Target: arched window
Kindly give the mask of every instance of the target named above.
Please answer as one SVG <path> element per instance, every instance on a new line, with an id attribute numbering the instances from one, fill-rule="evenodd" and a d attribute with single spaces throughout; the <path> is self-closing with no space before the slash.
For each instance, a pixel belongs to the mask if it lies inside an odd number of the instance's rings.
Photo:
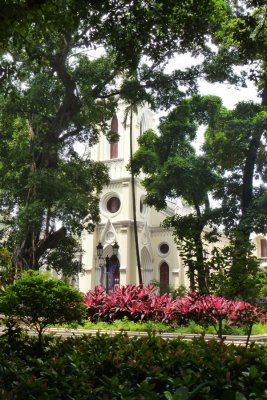
<path id="1" fill-rule="evenodd" d="M 114 159 L 118 158 L 118 141 L 110 143 L 110 159 Z M 114 133 L 118 133 L 118 119 L 116 115 L 114 115 L 111 122 L 111 131 Z"/>
<path id="2" fill-rule="evenodd" d="M 145 246 L 141 251 L 141 258 L 143 285 L 146 286 L 150 284 L 153 279 L 153 269 L 151 257 L 149 252 Z"/>
<path id="3" fill-rule="evenodd" d="M 145 114 L 143 113 L 140 120 L 140 127 L 139 136 L 141 136 L 144 132 L 145 131 L 149 128 L 148 127 Z"/>
<path id="4" fill-rule="evenodd" d="M 261 239 L 260 242 L 260 257 L 263 258 L 267 258 L 267 240 L 265 239 Z"/>
<path id="5" fill-rule="evenodd" d="M 160 266 L 160 293 L 162 294 L 167 291 L 169 284 L 169 265 L 165 262 L 163 262 Z"/>

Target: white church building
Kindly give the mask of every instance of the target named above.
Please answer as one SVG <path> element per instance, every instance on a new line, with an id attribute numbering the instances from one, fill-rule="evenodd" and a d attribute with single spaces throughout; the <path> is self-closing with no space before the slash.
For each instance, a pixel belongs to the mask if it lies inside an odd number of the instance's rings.
<path id="1" fill-rule="evenodd" d="M 100 197 L 100 213 L 101 221 L 96 227 L 94 233 L 89 234 L 85 231 L 82 236 L 82 243 L 83 255 L 82 260 L 84 271 L 79 278 L 79 288 L 84 292 L 101 284 L 105 286 L 106 257 L 111 257 L 113 253 L 113 246 L 116 242 L 119 246 L 117 258 L 118 270 L 115 277 L 115 285 L 139 284 L 137 265 L 135 243 L 131 175 L 126 167 L 130 158 L 130 124 L 124 125 L 125 112 L 122 104 L 117 113 L 111 121 L 111 130 L 118 133 L 120 138 L 117 143 L 109 143 L 103 134 L 98 143 L 91 150 L 91 158 L 96 161 L 102 161 L 109 167 L 110 179 L 109 185 L 105 187 Z M 174 203 L 170 203 L 164 211 L 158 212 L 144 204 L 145 191 L 141 184 L 141 178 L 135 178 L 136 215 L 138 230 L 138 240 L 143 284 L 148 285 L 152 279 L 161 283 L 178 287 L 182 285 L 188 286 L 187 276 L 172 235 L 172 230 L 161 227 L 161 222 L 168 216 L 178 212 L 180 207 Z M 133 113 L 132 132 L 133 153 L 137 150 L 137 138 L 147 129 L 157 129 L 153 114 L 146 106 L 138 109 L 138 113 Z M 97 246 L 100 242 L 103 247 L 103 254 L 100 259 L 97 255 Z"/>

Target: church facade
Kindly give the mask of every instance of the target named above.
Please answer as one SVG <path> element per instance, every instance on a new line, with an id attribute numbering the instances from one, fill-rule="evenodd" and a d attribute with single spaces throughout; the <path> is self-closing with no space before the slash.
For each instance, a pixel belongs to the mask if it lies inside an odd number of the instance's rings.
<path id="1" fill-rule="evenodd" d="M 94 233 L 90 234 L 84 232 L 82 236 L 83 262 L 84 273 L 79 276 L 79 288 L 84 292 L 101 284 L 106 288 L 106 266 L 107 258 L 117 265 L 113 276 L 108 276 L 108 281 L 115 285 L 139 284 L 137 266 L 134 231 L 132 192 L 131 177 L 127 167 L 130 157 L 130 122 L 124 124 L 125 112 L 122 104 L 117 113 L 110 122 L 111 130 L 118 133 L 120 140 L 115 143 L 109 143 L 105 136 L 101 136 L 99 143 L 91 149 L 91 158 L 97 161 L 102 161 L 109 167 L 110 179 L 110 184 L 105 187 L 100 197 L 100 213 L 101 221 L 96 227 Z M 136 177 L 134 186 L 136 201 L 136 215 L 138 231 L 138 242 L 142 273 L 143 284 L 147 285 L 153 280 L 175 287 L 182 285 L 188 286 L 187 276 L 172 235 L 172 230 L 160 226 L 165 217 L 177 211 L 177 204 L 170 203 L 164 211 L 158 212 L 144 203 L 145 191 L 141 184 L 141 179 Z M 153 114 L 147 107 L 143 107 L 133 114 L 132 125 L 132 138 L 133 152 L 137 151 L 137 138 L 147 129 L 155 129 L 156 125 Z M 103 247 L 102 257 L 97 256 L 97 247 L 100 242 Z M 119 246 L 117 255 L 113 256 L 113 247 L 116 242 Z"/>

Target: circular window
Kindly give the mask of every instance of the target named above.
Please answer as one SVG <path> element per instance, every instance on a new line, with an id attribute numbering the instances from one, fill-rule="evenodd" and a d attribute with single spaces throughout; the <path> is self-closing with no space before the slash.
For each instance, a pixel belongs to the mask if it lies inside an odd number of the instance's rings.
<path id="1" fill-rule="evenodd" d="M 121 203 L 119 198 L 117 197 L 113 197 L 109 198 L 106 204 L 107 210 L 111 213 L 116 213 L 120 208 Z"/>
<path id="2" fill-rule="evenodd" d="M 164 254 L 165 256 L 169 251 L 169 245 L 167 243 L 163 243 L 159 245 L 159 249 L 160 253 Z"/>
<path id="3" fill-rule="evenodd" d="M 100 204 L 101 211 L 107 216 L 110 216 L 111 213 L 112 217 L 116 215 L 120 212 L 121 208 L 121 201 L 119 195 L 115 192 L 107 192 L 102 198 Z"/>

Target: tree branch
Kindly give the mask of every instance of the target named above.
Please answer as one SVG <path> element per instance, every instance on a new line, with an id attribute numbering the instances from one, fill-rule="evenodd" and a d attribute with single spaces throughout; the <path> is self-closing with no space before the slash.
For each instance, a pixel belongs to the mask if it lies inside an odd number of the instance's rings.
<path id="1" fill-rule="evenodd" d="M 43 255 L 46 250 L 55 248 L 62 239 L 66 236 L 67 232 L 66 228 L 63 225 L 61 228 L 47 236 L 47 237 L 41 240 L 38 245 L 36 251 L 36 259 L 38 259 Z"/>
<path id="2" fill-rule="evenodd" d="M 66 61 L 67 56 L 71 48 L 71 37 L 68 35 L 64 35 L 64 44 L 62 50 L 56 55 L 51 57 L 50 61 L 51 65 L 61 81 L 65 89 L 65 93 L 62 104 L 59 108 L 54 118 L 50 128 L 46 136 L 53 141 L 57 141 L 61 132 L 68 127 L 69 121 L 70 123 L 72 117 L 74 116 L 80 111 L 81 105 L 79 98 L 75 80 L 67 70 Z"/>

